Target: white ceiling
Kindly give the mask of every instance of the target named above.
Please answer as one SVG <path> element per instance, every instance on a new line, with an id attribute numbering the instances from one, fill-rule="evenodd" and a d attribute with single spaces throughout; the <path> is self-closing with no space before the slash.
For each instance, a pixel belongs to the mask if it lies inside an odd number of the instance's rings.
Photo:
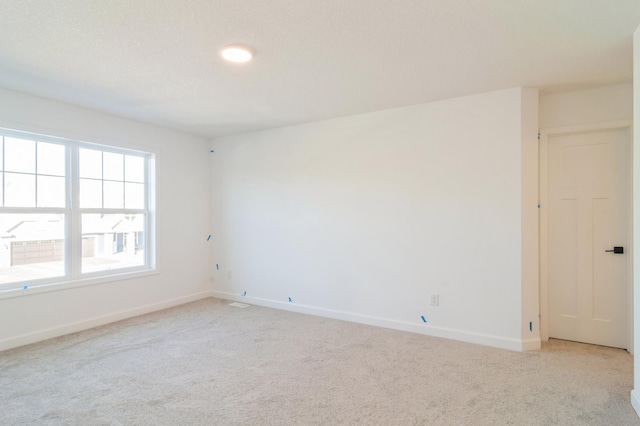
<path id="1" fill-rule="evenodd" d="M 640 24 L 640 0 L 78 0 L 0 0 L 0 86 L 43 96 L 208 137 L 214 137 L 420 103 L 517 86 L 532 86 L 548 92 L 627 82 L 632 80 L 632 34 Z M 229 44 L 244 44 L 255 51 L 254 62 L 242 65 L 226 63 L 219 58 L 220 49 Z"/>

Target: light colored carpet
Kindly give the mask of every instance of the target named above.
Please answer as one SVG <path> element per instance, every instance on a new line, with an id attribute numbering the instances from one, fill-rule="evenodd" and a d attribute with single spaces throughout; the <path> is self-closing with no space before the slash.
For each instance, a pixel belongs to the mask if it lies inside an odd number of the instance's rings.
<path id="1" fill-rule="evenodd" d="M 631 425 L 640 423 L 628 400 L 632 384 L 632 358 L 626 351 L 553 340 L 540 351 L 520 353 L 254 306 L 245 309 L 230 307 L 226 301 L 208 299 L 99 328 L 0 353 L 0 424 L 7 425 L 362 425 Z"/>

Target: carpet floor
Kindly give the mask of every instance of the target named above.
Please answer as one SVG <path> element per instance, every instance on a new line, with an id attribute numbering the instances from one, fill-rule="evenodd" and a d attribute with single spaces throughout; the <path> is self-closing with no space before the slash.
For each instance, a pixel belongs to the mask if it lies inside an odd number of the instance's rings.
<path id="1" fill-rule="evenodd" d="M 208 299 L 20 348 L 0 352 L 0 425 L 598 425 L 636 425 L 640 422 L 629 402 L 633 383 L 632 356 L 623 350 L 552 340 L 539 351 L 521 353 L 255 306 L 237 308 L 222 300 Z"/>

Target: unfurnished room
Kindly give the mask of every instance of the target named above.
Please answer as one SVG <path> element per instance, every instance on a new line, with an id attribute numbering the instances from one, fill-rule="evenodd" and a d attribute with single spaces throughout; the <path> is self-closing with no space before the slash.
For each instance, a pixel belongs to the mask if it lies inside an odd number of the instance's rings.
<path id="1" fill-rule="evenodd" d="M 640 30 L 640 0 L 447 1 L 169 0 L 0 0 L 0 425 L 640 425 L 640 313 L 640 264 L 636 268 L 634 247 L 640 246 L 640 133 Z"/>

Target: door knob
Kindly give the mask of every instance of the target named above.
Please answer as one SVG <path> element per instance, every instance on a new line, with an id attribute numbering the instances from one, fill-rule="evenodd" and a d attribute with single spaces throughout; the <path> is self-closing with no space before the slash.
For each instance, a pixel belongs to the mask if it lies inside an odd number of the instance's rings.
<path id="1" fill-rule="evenodd" d="M 612 250 L 605 250 L 605 252 L 612 252 L 615 254 L 623 254 L 624 252 L 624 248 L 619 246 L 615 246 Z"/>

